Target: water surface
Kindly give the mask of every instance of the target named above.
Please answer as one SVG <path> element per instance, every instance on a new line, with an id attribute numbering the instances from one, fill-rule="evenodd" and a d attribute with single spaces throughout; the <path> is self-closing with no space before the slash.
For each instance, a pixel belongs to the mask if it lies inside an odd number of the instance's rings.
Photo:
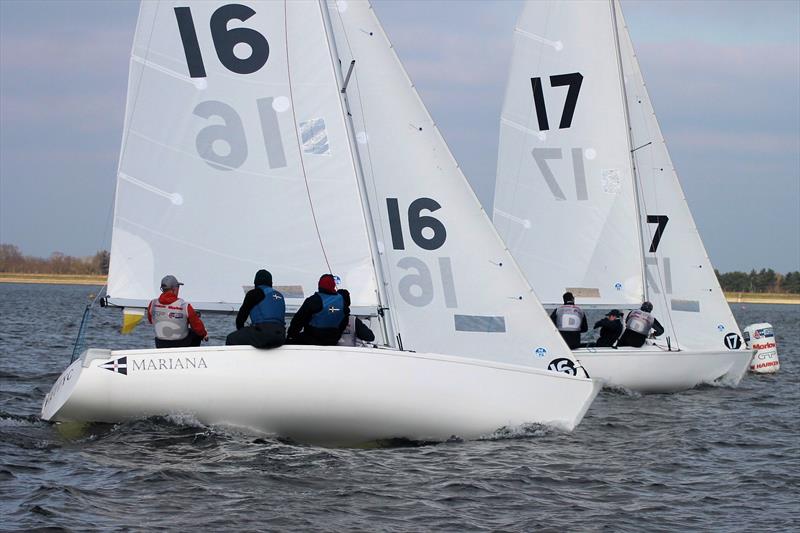
<path id="1" fill-rule="evenodd" d="M 707 387 L 678 394 L 641 396 L 603 390 L 580 425 L 571 435 L 540 427 L 525 428 L 479 441 L 381 449 L 329 449 L 293 444 L 202 425 L 189 418 L 156 418 L 125 424 L 64 428 L 41 421 L 38 416 L 44 395 L 67 364 L 87 297 L 96 287 L 0 284 L 0 529 L 7 530 L 55 527 L 73 530 L 248 529 L 319 531 L 483 531 L 605 531 L 780 531 L 797 530 L 800 519 L 800 379 L 800 306 L 734 304 L 733 311 L 741 327 L 766 320 L 775 326 L 782 368 L 776 376 L 747 376 L 738 388 Z M 144 325 L 129 336 L 119 336 L 120 311 L 97 309 L 86 336 L 89 346 L 132 348 L 152 345 L 152 329 Z M 234 318 L 205 316 L 213 344 L 223 344 Z"/>

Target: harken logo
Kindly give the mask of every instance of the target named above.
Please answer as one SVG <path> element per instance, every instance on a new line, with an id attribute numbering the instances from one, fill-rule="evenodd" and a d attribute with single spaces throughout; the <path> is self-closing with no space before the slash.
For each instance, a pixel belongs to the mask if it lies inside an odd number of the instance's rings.
<path id="1" fill-rule="evenodd" d="M 724 343 L 727 348 L 732 349 L 739 349 L 742 344 L 742 339 L 736 332 L 732 332 L 725 335 L 724 339 Z"/>
<path id="2" fill-rule="evenodd" d="M 126 356 L 108 362 L 101 365 L 101 367 L 116 373 L 127 375 L 127 356 Z"/>
<path id="3" fill-rule="evenodd" d="M 547 351 L 547 349 L 543 347 L 538 347 L 535 351 L 536 355 L 541 358 L 542 358 L 546 355 Z"/>

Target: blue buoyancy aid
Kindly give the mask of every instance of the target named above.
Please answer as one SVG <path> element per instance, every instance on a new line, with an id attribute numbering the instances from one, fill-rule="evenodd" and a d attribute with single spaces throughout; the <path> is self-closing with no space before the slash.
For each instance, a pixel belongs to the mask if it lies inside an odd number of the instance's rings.
<path id="1" fill-rule="evenodd" d="M 312 326 L 316 328 L 338 328 L 345 317 L 344 308 L 344 299 L 342 295 L 338 293 L 334 294 L 329 294 L 317 292 L 322 301 L 322 310 L 313 315 L 309 323 Z"/>
<path id="2" fill-rule="evenodd" d="M 263 324 L 261 323 L 285 324 L 285 301 L 282 294 L 271 287 L 267 286 L 257 286 L 264 294 L 264 299 L 251 309 L 249 316 L 252 325 Z"/>

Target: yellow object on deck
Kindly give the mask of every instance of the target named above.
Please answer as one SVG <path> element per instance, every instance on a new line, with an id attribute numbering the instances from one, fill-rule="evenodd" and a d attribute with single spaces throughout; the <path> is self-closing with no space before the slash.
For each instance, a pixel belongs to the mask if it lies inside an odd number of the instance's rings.
<path id="1" fill-rule="evenodd" d="M 123 334 L 130 334 L 141 321 L 144 317 L 145 310 L 142 308 L 123 308 L 123 324 L 120 332 Z"/>

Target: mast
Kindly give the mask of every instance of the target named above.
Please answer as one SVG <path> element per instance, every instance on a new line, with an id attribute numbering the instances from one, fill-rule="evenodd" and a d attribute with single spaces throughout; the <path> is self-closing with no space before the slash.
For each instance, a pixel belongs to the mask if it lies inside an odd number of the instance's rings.
<path id="1" fill-rule="evenodd" d="M 388 303 L 389 299 L 386 290 L 385 278 L 370 204 L 359 150 L 355 140 L 354 127 L 348 101 L 336 43 L 333 34 L 333 29 L 327 5 L 327 0 L 318 0 L 324 23 L 332 61 L 338 85 L 341 89 L 340 103 L 343 105 L 342 110 L 345 117 L 348 141 L 350 145 L 354 168 L 356 173 L 362 208 L 366 221 L 378 291 L 379 314 L 378 319 L 383 331 L 384 338 L 389 346 L 396 347 L 399 343 L 395 335 L 396 330 Z M 389 317 L 385 316 L 386 311 L 390 312 Z"/>
<path id="2" fill-rule="evenodd" d="M 639 174 L 637 168 L 634 154 L 633 141 L 631 133 L 631 124 L 624 76 L 619 38 L 619 30 L 617 22 L 616 10 L 617 0 L 609 0 L 611 11 L 616 55 L 618 66 L 617 72 L 620 79 L 620 85 L 622 92 L 623 107 L 625 111 L 625 115 L 628 147 L 631 161 L 632 176 L 632 180 L 634 188 L 634 204 L 637 216 L 637 226 L 638 230 L 642 275 L 642 288 L 644 300 L 648 300 L 647 277 L 646 264 L 644 258 L 644 237 L 642 231 L 642 217 L 640 201 L 640 195 L 638 179 Z"/>

